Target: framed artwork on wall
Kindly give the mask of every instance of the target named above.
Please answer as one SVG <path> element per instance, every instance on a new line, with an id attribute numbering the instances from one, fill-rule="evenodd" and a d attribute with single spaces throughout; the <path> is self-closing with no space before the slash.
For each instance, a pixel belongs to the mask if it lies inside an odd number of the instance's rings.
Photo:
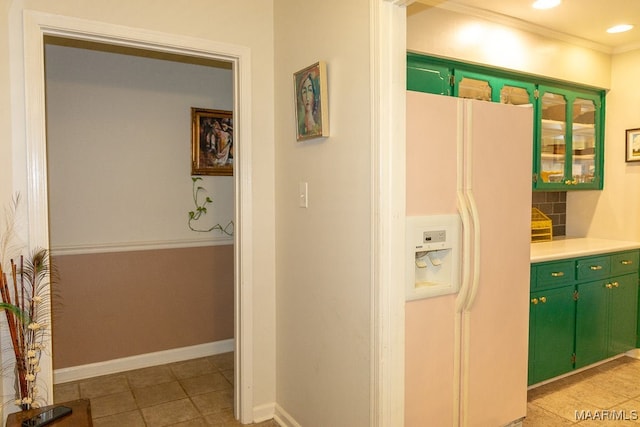
<path id="1" fill-rule="evenodd" d="M 626 129 L 626 162 L 635 162 L 640 161 L 640 127 L 635 129 Z"/>
<path id="2" fill-rule="evenodd" d="M 228 176 L 233 175 L 234 142 L 233 137 L 233 120 L 231 111 L 196 108 L 191 108 L 192 128 L 192 162 L 191 175 L 201 175 Z"/>
<path id="3" fill-rule="evenodd" d="M 296 137 L 297 141 L 301 141 L 314 138 L 329 136 L 326 65 L 322 60 L 295 73 L 294 74 L 294 87 L 296 114 Z"/>

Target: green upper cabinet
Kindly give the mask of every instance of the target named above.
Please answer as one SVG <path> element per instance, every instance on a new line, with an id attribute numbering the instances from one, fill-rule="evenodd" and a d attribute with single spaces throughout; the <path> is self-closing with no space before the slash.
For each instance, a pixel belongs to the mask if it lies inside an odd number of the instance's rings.
<path id="1" fill-rule="evenodd" d="M 418 57 L 409 56 L 407 66 L 407 89 L 409 90 L 436 94 L 445 95 L 452 95 L 452 81 L 453 69 L 446 64 L 436 63 L 427 63 L 423 61 Z"/>
<path id="2" fill-rule="evenodd" d="M 603 95 L 597 92 L 580 91 L 576 89 L 539 85 L 535 114 L 537 126 L 535 127 L 534 188 L 550 190 L 602 189 L 603 181 L 603 164 L 602 99 Z"/>
<path id="3" fill-rule="evenodd" d="M 535 86 L 533 83 L 525 82 L 520 80 L 503 77 L 489 75 L 467 70 L 455 69 L 453 95 L 457 97 L 488 101 L 515 105 L 534 104 Z"/>
<path id="4" fill-rule="evenodd" d="M 409 90 L 517 105 L 531 104 L 534 108 L 533 161 L 532 189 L 537 190 L 559 191 L 603 188 L 604 112 L 605 90 L 554 81 L 547 78 L 426 56 L 408 52 L 407 59 L 407 86 Z"/>

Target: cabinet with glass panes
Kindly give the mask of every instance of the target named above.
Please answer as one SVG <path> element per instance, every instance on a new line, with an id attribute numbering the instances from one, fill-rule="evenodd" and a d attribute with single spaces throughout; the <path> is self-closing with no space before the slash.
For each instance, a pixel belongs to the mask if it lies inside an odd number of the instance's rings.
<path id="1" fill-rule="evenodd" d="M 562 88 L 543 85 L 538 85 L 538 104 L 536 110 L 539 125 L 538 146 L 538 188 L 558 188 L 563 189 L 582 188 L 597 189 L 602 188 L 602 112 L 601 95 L 585 92 L 570 88 Z"/>
<path id="2" fill-rule="evenodd" d="M 533 161 L 532 186 L 534 190 L 558 190 L 603 189 L 603 156 L 604 90 L 554 81 L 541 77 L 409 53 L 408 58 L 407 89 L 487 101 L 518 105 L 531 104 L 534 109 Z"/>

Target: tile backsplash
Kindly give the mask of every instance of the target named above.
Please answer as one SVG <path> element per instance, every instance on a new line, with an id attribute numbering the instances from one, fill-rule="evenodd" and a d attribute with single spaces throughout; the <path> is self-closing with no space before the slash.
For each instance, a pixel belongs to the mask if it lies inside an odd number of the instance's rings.
<path id="1" fill-rule="evenodd" d="M 532 206 L 538 209 L 546 215 L 552 220 L 553 232 L 553 237 L 566 235 L 566 192 L 532 192 Z"/>

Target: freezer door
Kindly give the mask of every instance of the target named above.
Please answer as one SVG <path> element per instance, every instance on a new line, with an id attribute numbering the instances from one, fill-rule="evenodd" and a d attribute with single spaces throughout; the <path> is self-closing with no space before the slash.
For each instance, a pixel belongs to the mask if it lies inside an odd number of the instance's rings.
<path id="1" fill-rule="evenodd" d="M 457 387 L 454 383 L 456 362 L 455 303 L 456 294 L 406 302 L 405 311 L 405 426 L 453 426 L 458 412 Z M 406 155 L 407 159 L 406 206 L 408 216 L 423 216 L 457 214 L 456 199 L 457 137 L 461 135 L 458 121 L 462 118 L 462 103 L 458 98 L 407 91 L 407 136 Z"/>

